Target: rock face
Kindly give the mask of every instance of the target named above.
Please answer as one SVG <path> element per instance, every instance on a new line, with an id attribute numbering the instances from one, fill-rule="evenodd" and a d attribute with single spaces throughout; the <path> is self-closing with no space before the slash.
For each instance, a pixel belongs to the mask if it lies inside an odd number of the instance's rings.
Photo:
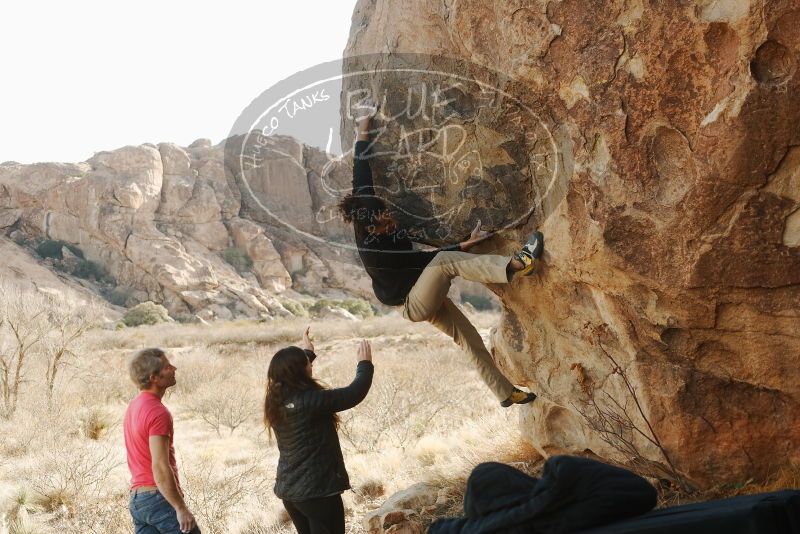
<path id="1" fill-rule="evenodd" d="M 75 164 L 48 163 L 24 165 L 11 162 L 0 165 L 0 229 L 19 238 L 61 240 L 79 247 L 88 259 L 105 267 L 120 287 L 131 292 L 130 304 L 149 300 L 164 304 L 174 318 L 224 319 L 288 314 L 276 296 L 294 284 L 289 273 L 299 271 L 308 274 L 309 285 L 298 279 L 294 289 L 322 291 L 330 288 L 355 289 L 349 294 L 366 295 L 365 275 L 353 265 L 353 258 L 330 258 L 295 235 L 272 228 L 263 217 L 255 217 L 241 186 L 224 168 L 224 142 L 214 146 L 207 140 L 198 140 L 186 149 L 170 143 L 126 147 L 97 154 L 86 162 Z M 290 138 L 276 138 L 281 154 L 262 174 L 263 181 L 282 191 L 281 206 L 306 230 L 315 224 L 313 209 L 319 198 L 305 177 L 324 161 L 324 156 Z M 245 252 L 252 262 L 249 272 L 239 273 L 224 257 L 231 247 Z M 325 227 L 314 227 L 319 235 L 335 234 L 342 238 L 348 229 L 336 221 Z"/>
<path id="2" fill-rule="evenodd" d="M 104 321 L 115 321 L 121 316 L 121 310 L 104 302 L 95 295 L 93 291 L 65 277 L 60 277 L 52 270 L 40 264 L 22 247 L 0 235 L 0 256 L 3 260 L 0 264 L 0 283 L 10 283 L 19 287 L 25 292 L 39 292 L 53 297 L 60 298 L 76 303 L 80 306 L 96 304 Z"/>
<path id="3" fill-rule="evenodd" d="M 483 249 L 510 252 L 536 226 L 547 236 L 547 254 L 537 275 L 491 288 L 502 300 L 505 312 L 493 336 L 495 356 L 513 381 L 541 394 L 522 419 L 532 442 L 546 453 L 590 450 L 619 461 L 668 463 L 664 451 L 678 472 L 701 485 L 763 477 L 780 464 L 800 458 L 800 262 L 800 5 L 791 1 L 737 0 L 646 3 L 637 0 L 500 2 L 413 0 L 409 3 L 363 0 L 356 5 L 347 55 L 392 53 L 382 58 L 351 59 L 348 70 L 392 68 L 399 53 L 427 54 L 417 73 L 392 76 L 381 71 L 369 77 L 368 90 L 389 96 L 381 121 L 404 126 L 377 142 L 380 148 L 402 139 L 403 133 L 427 128 L 427 140 L 437 146 L 447 125 L 457 125 L 465 140 L 458 157 L 475 160 L 460 167 L 476 184 L 421 161 L 409 179 L 436 192 L 427 198 L 407 187 L 396 200 L 411 211 L 423 205 L 437 214 L 452 206 L 464 207 L 445 219 L 451 230 L 464 235 L 479 215 L 495 229 L 507 228 Z M 443 55 L 463 62 L 462 75 L 479 75 L 486 66 L 506 76 L 492 78 L 501 93 L 533 112 L 514 115 L 502 102 L 480 108 L 478 92 L 466 82 L 447 106 L 455 113 L 432 129 L 425 115 L 394 114 L 411 82 L 434 82 L 433 69 Z M 398 165 L 376 157 L 377 181 L 390 186 Z M 524 209 L 520 201 L 535 207 L 522 221 L 504 213 Z M 558 191 L 541 193 L 550 182 Z M 427 240 L 439 244 L 435 232 Z"/>
<path id="4" fill-rule="evenodd" d="M 414 485 L 393 495 L 379 507 L 365 516 L 362 523 L 366 531 L 370 534 L 392 533 L 397 534 L 419 534 L 425 531 L 422 522 L 419 517 L 419 510 L 436 504 L 438 495 L 437 489 L 428 483 L 423 482 Z"/>

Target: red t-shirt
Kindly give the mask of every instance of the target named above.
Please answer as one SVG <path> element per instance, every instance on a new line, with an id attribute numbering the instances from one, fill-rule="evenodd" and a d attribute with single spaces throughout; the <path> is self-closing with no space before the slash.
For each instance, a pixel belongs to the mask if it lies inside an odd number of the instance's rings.
<path id="1" fill-rule="evenodd" d="M 150 392 L 143 391 L 130 402 L 125 413 L 124 426 L 124 436 L 127 455 L 127 463 L 132 476 L 131 481 L 131 489 L 143 486 L 157 486 L 152 471 L 152 459 L 149 446 L 149 436 L 169 436 L 169 463 L 175 476 L 176 483 L 180 492 L 177 468 L 173 444 L 173 421 L 170 412 L 163 404 L 158 396 Z"/>

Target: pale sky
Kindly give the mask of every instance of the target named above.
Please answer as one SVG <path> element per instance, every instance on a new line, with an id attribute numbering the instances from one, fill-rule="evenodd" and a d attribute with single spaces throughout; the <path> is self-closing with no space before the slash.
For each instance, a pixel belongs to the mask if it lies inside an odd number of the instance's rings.
<path id="1" fill-rule="evenodd" d="M 76 162 L 86 160 L 95 152 L 131 144 L 171 142 L 184 146 L 203 136 L 216 143 L 224 139 L 241 111 L 265 89 L 296 72 L 340 57 L 347 41 L 355 0 L 228 0 L 224 2 L 192 2 L 185 0 L 75 0 L 27 0 L 1 3 L 0 10 L 0 162 L 10 160 L 26 163 L 49 161 Z"/>

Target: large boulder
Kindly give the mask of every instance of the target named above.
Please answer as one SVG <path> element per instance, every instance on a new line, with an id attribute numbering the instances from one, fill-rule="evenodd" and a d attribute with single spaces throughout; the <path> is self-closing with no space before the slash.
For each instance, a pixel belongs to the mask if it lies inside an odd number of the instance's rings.
<path id="1" fill-rule="evenodd" d="M 425 531 L 419 515 L 421 509 L 435 505 L 438 497 L 438 489 L 428 483 L 421 482 L 392 495 L 378 508 L 367 514 L 363 519 L 362 523 L 366 531 L 370 534 L 392 533 L 397 534 L 420 534 Z"/>
<path id="2" fill-rule="evenodd" d="M 800 73 L 800 9 L 795 2 L 706 0 L 702 2 L 564 1 L 501 2 L 418 0 L 400 4 L 382 0 L 360 0 L 355 9 L 345 74 L 367 69 L 372 76 L 346 78 L 342 99 L 361 88 L 389 98 L 379 121 L 401 123 L 377 142 L 380 149 L 399 142 L 405 132 L 425 131 L 425 147 L 448 147 L 443 135 L 451 125 L 462 137 L 459 153 L 443 158 L 417 158 L 415 168 L 387 157 L 373 161 L 377 183 L 404 194 L 397 199 L 406 211 L 435 216 L 420 225 L 431 244 L 443 243 L 436 228 L 447 225 L 441 236 L 465 235 L 478 217 L 502 233 L 481 250 L 509 253 L 535 228 L 541 228 L 548 242 L 544 262 L 536 275 L 490 288 L 502 299 L 504 314 L 493 335 L 495 357 L 513 382 L 530 387 L 541 399 L 522 413 L 525 432 L 542 452 L 591 451 L 617 460 L 677 472 L 701 485 L 766 477 L 784 462 L 800 460 L 800 278 Z M 431 125 L 431 114 L 397 114 L 416 87 L 435 85 L 444 56 L 464 80 L 452 97 L 450 119 Z M 469 80 L 484 75 L 492 90 L 478 90 Z M 404 52 L 422 55 L 401 60 L 417 70 L 396 71 Z M 343 143 L 350 143 L 351 124 L 345 116 Z M 415 193 L 414 186 L 427 187 L 431 194 Z"/>

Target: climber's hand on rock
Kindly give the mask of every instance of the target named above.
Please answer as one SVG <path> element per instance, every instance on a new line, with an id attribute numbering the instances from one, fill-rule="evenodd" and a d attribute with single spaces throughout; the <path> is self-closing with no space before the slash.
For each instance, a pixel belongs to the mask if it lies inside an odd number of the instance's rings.
<path id="1" fill-rule="evenodd" d="M 353 107 L 354 119 L 358 125 L 364 121 L 369 122 L 369 120 L 377 114 L 378 108 L 377 104 L 372 98 L 365 98 L 360 101 Z"/>
<path id="2" fill-rule="evenodd" d="M 475 241 L 476 243 L 481 241 L 489 237 L 491 233 L 481 230 L 481 223 L 480 218 L 477 222 L 476 226 L 473 230 L 470 236 L 470 241 Z"/>
<path id="3" fill-rule="evenodd" d="M 467 251 L 473 246 L 483 241 L 492 235 L 488 232 L 481 230 L 481 222 L 482 221 L 478 220 L 476 226 L 471 233 L 469 239 L 460 243 L 460 247 L 462 251 Z"/>

